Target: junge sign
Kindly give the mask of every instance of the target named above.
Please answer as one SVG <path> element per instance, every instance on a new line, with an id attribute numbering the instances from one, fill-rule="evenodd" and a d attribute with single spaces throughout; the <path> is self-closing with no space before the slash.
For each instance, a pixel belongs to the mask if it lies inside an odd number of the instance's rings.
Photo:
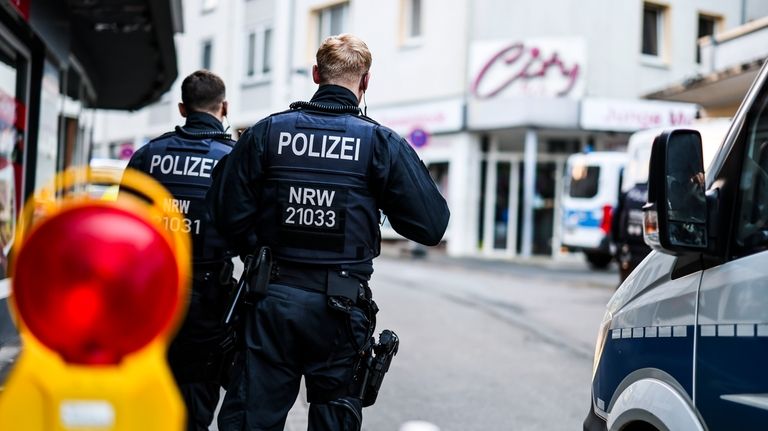
<path id="1" fill-rule="evenodd" d="M 699 105 L 688 103 L 646 100 L 589 98 L 581 101 L 580 127 L 586 130 L 599 130 L 629 132 L 656 127 L 679 127 L 689 125 L 695 120 Z"/>

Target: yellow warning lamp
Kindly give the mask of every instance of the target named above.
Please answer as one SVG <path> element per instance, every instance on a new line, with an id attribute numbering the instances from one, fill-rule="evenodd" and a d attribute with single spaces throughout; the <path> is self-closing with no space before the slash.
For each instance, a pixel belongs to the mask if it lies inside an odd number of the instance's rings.
<path id="1" fill-rule="evenodd" d="M 126 171 L 121 184 L 133 190 L 140 190 L 144 199 L 121 195 L 115 202 L 89 197 L 80 181 L 95 181 L 93 172 L 86 170 L 66 172 L 57 178 L 58 196 L 64 196 L 53 204 L 47 198 L 42 206 L 33 198 L 25 208 L 17 233 L 11 271 L 12 301 L 23 343 L 21 354 L 0 396 L 0 430 L 49 431 L 146 430 L 182 430 L 184 426 L 184 406 L 165 359 L 167 344 L 183 317 L 188 297 L 190 266 L 190 241 L 186 234 L 164 230 L 160 220 L 181 216 L 164 210 L 162 203 L 171 197 L 159 183 L 137 171 Z"/>

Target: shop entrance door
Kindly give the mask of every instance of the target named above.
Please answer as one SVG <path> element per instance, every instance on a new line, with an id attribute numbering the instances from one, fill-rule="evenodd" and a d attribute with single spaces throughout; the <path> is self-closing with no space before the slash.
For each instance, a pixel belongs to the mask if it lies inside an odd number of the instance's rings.
<path id="1" fill-rule="evenodd" d="M 560 232 L 559 219 L 563 174 L 566 156 L 557 155 L 539 154 L 536 168 L 536 178 L 533 202 L 525 203 L 524 182 L 525 167 L 521 155 L 497 153 L 488 159 L 485 183 L 482 238 L 481 247 L 483 254 L 501 257 L 514 257 L 521 253 L 525 236 L 523 232 L 524 211 L 533 211 L 533 231 L 531 248 L 533 255 L 558 255 L 560 248 Z"/>

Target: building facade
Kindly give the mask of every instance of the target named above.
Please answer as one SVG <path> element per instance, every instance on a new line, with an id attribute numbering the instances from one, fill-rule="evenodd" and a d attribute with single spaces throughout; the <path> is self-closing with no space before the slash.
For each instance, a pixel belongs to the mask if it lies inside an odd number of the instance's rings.
<path id="1" fill-rule="evenodd" d="M 501 0 L 400 0 L 384 2 L 309 0 L 184 0 L 185 34 L 177 36 L 180 76 L 204 67 L 221 75 L 227 83 L 232 130 L 244 128 L 272 112 L 284 110 L 291 101 L 309 99 L 315 88 L 310 74 L 318 44 L 327 35 L 349 32 L 362 36 L 373 52 L 372 81 L 365 98 L 368 115 L 406 137 L 428 166 L 451 206 L 452 218 L 445 242 L 451 255 L 507 257 L 541 255 L 560 256 L 560 205 L 566 156 L 584 150 L 623 150 L 630 133 L 648 127 L 688 124 L 697 116 L 697 104 L 641 100 L 642 96 L 677 83 L 701 68 L 697 39 L 734 28 L 750 18 L 746 0 L 657 0 L 512 2 Z M 97 116 L 95 139 L 99 156 L 128 156 L 131 150 L 181 121 L 176 109 L 179 82 L 158 104 L 129 115 L 109 113 Z M 396 236 L 384 223 L 384 236 Z"/>

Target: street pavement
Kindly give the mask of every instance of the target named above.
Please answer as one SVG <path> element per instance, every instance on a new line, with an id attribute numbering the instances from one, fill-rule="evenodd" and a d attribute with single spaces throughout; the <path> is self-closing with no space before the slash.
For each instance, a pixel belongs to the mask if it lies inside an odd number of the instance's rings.
<path id="1" fill-rule="evenodd" d="M 380 308 L 378 329 L 391 328 L 401 336 L 401 348 L 384 383 L 378 403 L 365 411 L 364 429 L 372 431 L 398 430 L 399 425 L 412 420 L 422 420 L 437 425 L 440 430 L 579 430 L 589 407 L 589 393 L 595 337 L 606 304 L 619 276 L 614 272 L 592 272 L 581 261 L 520 263 L 454 259 L 431 255 L 425 260 L 379 259 L 372 284 Z"/>

